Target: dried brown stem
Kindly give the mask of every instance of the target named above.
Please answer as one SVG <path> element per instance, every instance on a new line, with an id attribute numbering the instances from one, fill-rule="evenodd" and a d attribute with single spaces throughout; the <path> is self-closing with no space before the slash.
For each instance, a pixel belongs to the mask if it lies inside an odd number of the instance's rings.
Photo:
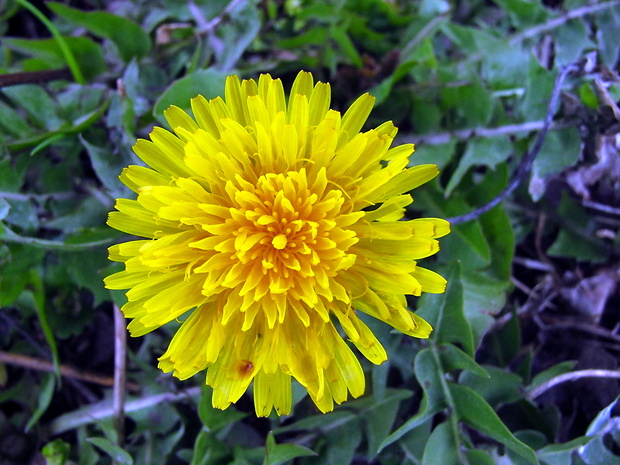
<path id="1" fill-rule="evenodd" d="M 54 372 L 54 367 L 52 363 L 44 360 L 20 354 L 0 351 L 0 363 L 27 368 L 33 370 L 45 372 Z M 114 378 L 99 375 L 74 369 L 66 365 L 60 365 L 60 372 L 62 376 L 87 382 L 107 387 L 114 386 Z M 127 387 L 134 392 L 139 390 L 138 385 L 134 383 L 128 382 Z"/>
<path id="2" fill-rule="evenodd" d="M 65 69 L 57 69 L 37 71 L 4 74 L 0 75 L 0 88 L 5 87 L 24 84 L 28 84 L 52 81 L 57 80 L 72 80 L 72 75 L 69 69 L 63 68 Z"/>

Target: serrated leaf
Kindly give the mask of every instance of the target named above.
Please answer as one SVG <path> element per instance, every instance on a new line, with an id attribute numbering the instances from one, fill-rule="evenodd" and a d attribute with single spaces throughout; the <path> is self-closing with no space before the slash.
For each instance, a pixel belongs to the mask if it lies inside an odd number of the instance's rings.
<path id="1" fill-rule="evenodd" d="M 469 387 L 453 383 L 449 383 L 450 390 L 456 407 L 458 418 L 477 430 L 501 443 L 532 464 L 538 464 L 538 461 L 532 449 L 517 439 L 503 423 L 488 403 L 478 394 Z"/>
<path id="2" fill-rule="evenodd" d="M 305 447 L 293 444 L 276 444 L 272 431 L 270 432 L 267 438 L 264 465 L 279 465 L 298 457 L 309 456 L 316 456 L 317 453 Z"/>
<path id="3" fill-rule="evenodd" d="M 147 55 L 151 47 L 151 42 L 149 37 L 140 27 L 129 20 L 107 12 L 98 11 L 90 12 L 84 12 L 80 10 L 74 9 L 57 2 L 47 2 L 46 4 L 55 14 L 68 21 L 74 24 L 85 28 L 93 34 L 99 37 L 108 39 L 115 43 L 119 51 L 121 58 L 127 63 L 134 57 L 143 57 Z"/>
<path id="4" fill-rule="evenodd" d="M 86 440 L 100 449 L 113 459 L 117 464 L 122 465 L 133 465 L 134 462 L 132 458 L 129 453 L 117 445 L 114 444 L 109 440 L 105 438 L 94 437 L 92 438 L 87 438 Z"/>
<path id="5" fill-rule="evenodd" d="M 419 299 L 418 314 L 433 326 L 432 339 L 439 343 L 454 343 L 461 344 L 465 352 L 470 355 L 474 353 L 473 338 L 471 328 L 464 315 L 463 302 L 463 287 L 461 281 L 461 267 L 459 262 L 455 262 L 450 267 L 448 271 L 444 276 L 448 282 L 446 292 L 442 294 L 428 294 Z"/>
<path id="6" fill-rule="evenodd" d="M 422 459 L 422 465 L 462 465 L 462 461 L 459 455 L 457 447 L 458 438 L 456 438 L 451 423 L 447 421 L 438 425 L 432 432 L 426 445 Z"/>
<path id="7" fill-rule="evenodd" d="M 190 108 L 190 99 L 195 97 L 200 94 L 209 99 L 224 95 L 224 87 L 226 78 L 228 73 L 221 72 L 214 69 L 206 69 L 197 71 L 174 82 L 166 89 L 157 101 L 153 109 L 154 115 L 161 123 L 166 124 L 162 112 L 172 105 L 176 105 L 188 112 Z"/>

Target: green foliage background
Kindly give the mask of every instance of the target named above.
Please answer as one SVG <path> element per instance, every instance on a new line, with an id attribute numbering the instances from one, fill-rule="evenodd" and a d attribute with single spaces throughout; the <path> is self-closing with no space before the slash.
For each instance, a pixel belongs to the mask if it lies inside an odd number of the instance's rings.
<path id="1" fill-rule="evenodd" d="M 0 80 L 16 72 L 18 83 L 0 88 L 0 463 L 95 464 L 284 464 L 534 464 L 620 464 L 615 380 L 598 402 L 583 402 L 586 413 L 578 422 L 568 417 L 561 401 L 544 382 L 574 370 L 578 358 L 568 336 L 556 359 L 542 353 L 544 329 L 559 322 L 593 328 L 611 340 L 619 317 L 612 312 L 617 278 L 620 166 L 617 161 L 620 120 L 618 78 L 620 1 L 448 0 L 193 0 L 36 2 L 37 10 L 24 0 L 0 0 Z M 379 367 L 367 363 L 368 394 L 321 416 L 299 389 L 293 414 L 285 418 L 255 419 L 250 394 L 226 411 L 213 410 L 202 374 L 182 384 L 158 372 L 155 362 L 175 330 L 173 325 L 128 343 L 127 438 L 121 445 L 112 421 L 111 388 L 60 374 L 60 365 L 110 378 L 114 369 L 112 303 L 123 304 L 124 295 L 104 290 L 101 279 L 118 268 L 107 261 L 106 246 L 126 238 L 104 225 L 115 198 L 130 195 L 116 178 L 124 166 L 140 162 L 130 150 L 137 137 L 145 137 L 154 125 L 166 125 L 162 111 L 172 103 L 188 110 L 190 98 L 201 92 L 207 99 L 223 94 L 224 78 L 232 72 L 250 79 L 265 71 L 289 84 L 301 68 L 332 84 L 334 108 L 342 110 L 363 91 L 378 97 L 368 127 L 392 119 L 400 129 L 399 142 L 416 142 L 412 164 L 436 163 L 442 171 L 441 178 L 416 192 L 410 216 L 457 217 L 490 201 L 505 188 L 540 129 L 559 68 L 574 63 L 579 70 L 567 79 L 553 126 L 528 175 L 508 200 L 472 221 L 455 225 L 436 259 L 424 261 L 449 279 L 447 293 L 422 297 L 411 305 L 436 328 L 429 341 L 413 340 L 371 320 L 367 322 L 388 350 L 391 359 Z M 599 287 L 581 308 L 571 291 L 607 273 L 610 290 L 603 299 Z M 52 373 L 24 361 L 24 356 L 51 363 Z M 42 82 L 22 83 L 36 72 L 43 72 Z M 608 368 L 617 369 L 618 349 L 613 349 Z M 61 68 L 62 78 L 49 77 Z M 547 397 L 535 393 L 543 385 Z"/>

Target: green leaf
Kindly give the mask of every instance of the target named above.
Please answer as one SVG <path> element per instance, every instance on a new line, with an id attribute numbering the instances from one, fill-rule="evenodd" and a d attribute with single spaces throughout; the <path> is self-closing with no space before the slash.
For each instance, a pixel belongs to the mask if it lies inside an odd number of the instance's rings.
<path id="1" fill-rule="evenodd" d="M 492 108 L 493 104 L 490 92 L 485 88 L 478 76 L 471 72 L 468 76 L 454 76 L 450 75 L 443 78 L 444 79 L 448 78 L 451 80 L 456 78 L 467 79 L 468 83 L 458 86 L 447 86 L 441 87 L 440 92 L 441 104 L 446 117 L 448 117 L 452 126 L 460 128 L 475 128 L 487 125 L 492 114 Z"/>
<path id="2" fill-rule="evenodd" d="M 48 408 L 51 402 L 53 395 L 56 383 L 55 384 L 56 379 L 53 374 L 45 375 L 42 387 L 38 396 L 38 403 L 36 408 L 24 429 L 28 432 L 36 424 Z"/>
<path id="3" fill-rule="evenodd" d="M 351 412 L 347 412 L 349 416 L 348 421 L 338 427 L 330 430 L 324 435 L 328 445 L 327 450 L 327 455 L 328 463 L 333 464 L 348 464 L 352 463 L 357 449 L 362 440 L 362 434 L 357 416 Z"/>
<path id="4" fill-rule="evenodd" d="M 362 59 L 360 55 L 355 46 L 348 35 L 344 29 L 338 26 L 331 27 L 331 33 L 333 38 L 337 42 L 344 54 L 350 61 L 353 65 L 360 69 L 363 66 Z"/>
<path id="5" fill-rule="evenodd" d="M 497 315 L 504 307 L 506 300 L 506 292 L 511 286 L 511 281 L 498 281 L 481 272 L 468 270 L 462 274 L 462 283 L 464 291 L 464 309 L 465 317 L 471 326 L 474 342 L 474 346 L 478 347 L 483 337 L 495 320 L 492 315 Z"/>
<path id="6" fill-rule="evenodd" d="M 88 438 L 86 440 L 100 449 L 113 459 L 117 464 L 122 465 L 133 465 L 134 461 L 130 454 L 120 447 L 111 442 L 109 439 L 96 437 Z"/>
<path id="7" fill-rule="evenodd" d="M 432 432 L 425 448 L 422 460 L 422 465 L 463 465 L 457 449 L 458 440 L 455 436 L 451 423 L 447 421 L 438 425 Z"/>
<path id="8" fill-rule="evenodd" d="M 17 111 L 3 101 L 0 101 L 0 127 L 7 136 L 22 137 L 26 137 L 34 133 L 35 130 L 29 124 Z"/>
<path id="9" fill-rule="evenodd" d="M 401 426 L 384 439 L 378 449 L 379 452 L 398 440 L 406 434 L 424 423 L 446 407 L 446 405 L 441 386 L 441 381 L 439 377 L 442 376 L 443 367 L 437 366 L 435 359 L 430 349 L 423 349 L 417 355 L 414 362 L 414 368 L 416 377 L 424 392 L 424 396 L 418 413 L 409 419 Z"/>
<path id="10" fill-rule="evenodd" d="M 475 361 L 472 357 L 452 344 L 441 344 L 438 348 L 442 364 L 446 372 L 456 370 L 466 370 L 477 376 L 488 379 L 490 378 L 489 373 Z"/>
<path id="11" fill-rule="evenodd" d="M 541 385 L 545 382 L 555 377 L 569 372 L 573 370 L 574 366 L 576 365 L 576 361 L 572 361 L 568 360 L 554 365 L 546 370 L 542 372 L 537 374 L 532 381 L 528 389 L 531 390 Z"/>
<path id="12" fill-rule="evenodd" d="M 443 144 L 431 145 L 416 145 L 414 154 L 411 157 L 411 166 L 426 164 L 435 164 L 441 170 L 450 163 L 454 155 L 456 144 L 456 140 L 452 140 Z"/>
<path id="13" fill-rule="evenodd" d="M 469 465 L 497 465 L 497 462 L 491 458 L 487 452 L 483 450 L 476 449 L 466 451 L 467 460 Z"/>
<path id="14" fill-rule="evenodd" d="M 368 455 L 369 459 L 375 456 L 382 447 L 382 444 L 388 436 L 393 425 L 399 410 L 400 403 L 403 399 L 411 397 L 412 393 L 410 390 L 400 389 L 388 389 L 385 396 L 380 400 L 375 400 L 374 397 L 367 399 L 372 401 L 372 405 L 358 414 L 364 421 L 368 442 Z"/>
<path id="15" fill-rule="evenodd" d="M 620 398 L 616 398 L 613 402 L 602 410 L 591 423 L 588 428 L 586 434 L 588 436 L 592 436 L 594 435 L 608 432 L 614 428 L 618 428 L 615 424 L 615 419 L 618 416 L 614 414 Z"/>
<path id="16" fill-rule="evenodd" d="M 441 252 L 438 259 L 443 258 L 450 263 L 457 260 L 467 264 L 468 270 L 484 268 L 490 263 L 491 255 L 489 245 L 478 221 L 470 221 L 470 222 L 453 225 L 451 233 L 447 236 L 441 239 Z M 446 200 L 436 187 L 431 183 L 422 188 L 416 190 L 414 207 L 423 211 L 425 216 L 448 218 L 470 212 L 471 208 L 461 196 L 454 196 Z"/>
<path id="17" fill-rule="evenodd" d="M 32 303 L 36 311 L 40 325 L 50 349 L 56 376 L 60 379 L 60 374 L 58 349 L 55 336 L 48 322 L 45 293 L 41 276 L 36 269 L 30 269 L 30 279 L 33 289 L 28 295 L 32 296 Z"/>
<path id="18" fill-rule="evenodd" d="M 11 208 L 10 204 L 4 199 L 5 198 L 0 197 L 0 220 L 2 220 L 7 217 Z"/>
<path id="19" fill-rule="evenodd" d="M 459 383 L 470 388 L 478 394 L 495 409 L 502 404 L 516 402 L 522 398 L 522 394 L 520 390 L 522 383 L 521 378 L 517 375 L 493 366 L 485 366 L 484 368 L 489 375 L 485 378 L 475 376 L 469 372 L 464 372 L 459 378 Z"/>
<path id="20" fill-rule="evenodd" d="M 60 438 L 58 438 L 44 445 L 41 452 L 46 461 L 46 465 L 66 465 L 69 455 L 71 448 L 71 446 Z"/>
<path id="21" fill-rule="evenodd" d="M 445 195 L 450 196 L 468 170 L 474 166 L 486 166 L 493 169 L 499 164 L 505 162 L 512 154 L 512 145 L 507 137 L 495 137 L 491 138 L 475 138 L 469 141 L 464 154 L 461 158 L 458 165 L 446 187 Z"/>
<path id="22" fill-rule="evenodd" d="M 204 429 L 199 432 L 196 438 L 192 452 L 190 465 L 213 465 L 221 463 L 223 459 L 228 457 L 230 453 L 229 447 L 221 441 L 213 434 Z"/>
<path id="23" fill-rule="evenodd" d="M 576 202 L 568 195 L 564 192 L 557 210 L 563 224 L 557 238 L 547 251 L 549 255 L 558 257 L 568 257 L 583 261 L 600 262 L 607 260 L 609 255 L 607 249 L 601 240 L 596 235 L 595 226 L 591 219 L 589 214 Z"/>
<path id="24" fill-rule="evenodd" d="M 212 43 L 216 57 L 216 67 L 223 72 L 228 73 L 235 65 L 241 56 L 246 50 L 258 35 L 262 24 L 261 17 L 257 8 L 256 2 L 247 0 L 240 3 L 228 13 L 228 20 L 219 25 L 216 33 L 218 37 L 217 42 Z"/>
<path id="25" fill-rule="evenodd" d="M 579 456 L 589 465 L 620 465 L 620 456 L 613 453 L 606 444 L 603 436 L 597 436 L 580 449 L 579 450 Z"/>
<path id="26" fill-rule="evenodd" d="M 566 168 L 571 166 L 577 161 L 581 148 L 578 128 L 566 128 L 554 131 L 550 131 L 547 135 L 544 143 L 533 164 L 533 175 L 541 177 L 559 173 Z"/>
<path id="27" fill-rule="evenodd" d="M 326 414 L 312 415 L 314 416 L 307 417 L 288 425 L 278 427 L 273 429 L 274 434 L 279 434 L 294 431 L 303 431 L 317 429 L 326 432 L 339 428 L 352 420 L 351 413 L 348 411 L 335 410 Z"/>
<path id="28" fill-rule="evenodd" d="M 316 456 L 317 454 L 313 451 L 305 447 L 293 444 L 276 444 L 272 431 L 270 432 L 267 438 L 264 465 L 279 465 L 298 457 L 309 456 Z"/>
<path id="29" fill-rule="evenodd" d="M 147 55 L 151 47 L 151 42 L 149 36 L 137 25 L 127 19 L 105 12 L 96 11 L 92 12 L 85 12 L 68 7 L 60 3 L 54 2 L 47 2 L 46 4 L 55 14 L 68 21 L 74 24 L 85 28 L 94 35 L 111 40 L 118 48 L 121 58 L 127 63 L 134 57 L 143 57 Z"/>
<path id="30" fill-rule="evenodd" d="M 212 389 L 206 386 L 203 388 L 198 409 L 199 416 L 207 431 L 211 432 L 215 432 L 220 430 L 226 426 L 236 422 L 241 419 L 247 416 L 247 414 L 242 412 L 236 411 L 232 407 L 225 410 L 216 409 L 212 405 Z"/>
<path id="31" fill-rule="evenodd" d="M 449 383 L 451 393 L 456 406 L 458 418 L 477 430 L 501 443 L 532 464 L 538 464 L 538 461 L 532 449 L 514 437 L 514 436 L 503 423 L 488 403 L 477 393 L 470 388 L 459 384 Z"/>
<path id="32" fill-rule="evenodd" d="M 90 39 L 85 37 L 63 37 L 79 65 L 84 74 L 85 78 L 90 80 L 107 70 L 101 47 Z M 50 68 L 56 68 L 63 67 L 65 63 L 64 57 L 55 39 L 14 39 L 4 39 L 3 43 L 9 48 L 40 59 Z"/>
<path id="33" fill-rule="evenodd" d="M 51 131 L 59 129 L 65 122 L 57 115 L 55 103 L 43 87 L 36 85 L 16 85 L 18 86 L 5 87 L 2 91 L 17 107 L 26 110 L 31 121 L 35 122 L 38 127 Z"/>
<path id="34" fill-rule="evenodd" d="M 474 352 L 473 337 L 470 325 L 464 316 L 463 307 L 463 287 L 461 281 L 461 268 L 459 262 L 454 262 L 445 275 L 448 282 L 447 291 L 442 294 L 427 294 L 420 298 L 417 313 L 433 326 L 432 339 L 439 343 L 456 343 L 461 344 L 465 352 L 472 357 Z"/>
<path id="35" fill-rule="evenodd" d="M 552 31 L 555 47 L 555 61 L 557 66 L 563 66 L 575 62 L 583 56 L 584 51 L 597 47 L 590 39 L 587 23 L 580 19 L 573 19 L 556 28 Z"/>
<path id="36" fill-rule="evenodd" d="M 226 78 L 228 73 L 221 72 L 214 69 L 206 69 L 197 71 L 176 81 L 168 87 L 157 101 L 153 109 L 154 115 L 159 121 L 165 124 L 165 119 L 162 112 L 170 106 L 175 105 L 187 111 L 190 109 L 190 99 L 195 97 L 200 94 L 209 99 L 224 95 L 224 87 Z"/>
<path id="37" fill-rule="evenodd" d="M 123 188 L 118 178 L 121 171 L 127 164 L 127 160 L 117 154 L 113 154 L 111 149 L 107 148 L 103 148 L 90 143 L 81 135 L 79 135 L 79 140 L 85 148 L 90 159 L 93 170 L 103 185 L 111 192 L 117 192 Z"/>
<path id="38" fill-rule="evenodd" d="M 518 27 L 528 27 L 542 23 L 547 20 L 549 16 L 549 12 L 542 3 L 529 1 L 530 0 L 496 0 L 496 3 L 503 7 L 509 15 L 512 22 Z"/>
<path id="39" fill-rule="evenodd" d="M 572 464 L 571 459 L 574 453 L 576 453 L 577 449 L 586 444 L 592 439 L 588 437 L 580 437 L 563 444 L 552 444 L 540 449 L 537 453 L 537 455 L 542 464 L 547 465 L 561 465 Z"/>

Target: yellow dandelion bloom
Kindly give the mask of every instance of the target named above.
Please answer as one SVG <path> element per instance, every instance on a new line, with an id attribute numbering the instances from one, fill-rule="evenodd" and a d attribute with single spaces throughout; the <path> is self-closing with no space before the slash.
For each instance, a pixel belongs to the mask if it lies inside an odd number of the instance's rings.
<path id="1" fill-rule="evenodd" d="M 444 292 L 446 281 L 436 273 L 418 266 L 415 261 L 438 252 L 438 238 L 449 232 L 449 224 L 443 219 L 426 218 L 403 221 L 405 207 L 413 201 L 408 192 L 438 175 L 436 165 L 408 166 L 408 158 L 415 148 L 410 144 L 389 148 L 397 132 L 391 121 L 360 133 L 375 101 L 368 93 L 357 99 L 344 115 L 330 109 L 330 86 L 313 80 L 311 73 L 299 72 L 287 101 L 281 81 L 262 74 L 257 82 L 228 77 L 224 97 L 208 101 L 199 95 L 190 102 L 194 118 L 173 105 L 164 114 L 175 134 L 156 127 L 148 140 L 138 140 L 133 150 L 150 167 L 128 166 L 119 178 L 137 194 L 137 200 L 118 199 L 115 212 L 109 213 L 109 226 L 144 239 L 111 246 L 109 259 L 125 263 L 125 269 L 105 279 L 108 289 L 128 289 L 123 312 L 131 321 L 128 328 L 132 336 L 141 336 L 191 311 L 159 360 L 159 367 L 183 380 L 207 369 L 206 383 L 213 388 L 213 406 L 223 409 L 239 400 L 253 380 L 256 415 L 268 416 L 274 407 L 278 414 L 288 414 L 291 408 L 291 377 L 303 385 L 321 412 L 331 411 L 335 404 L 364 394 L 365 378 L 360 363 L 335 326 L 336 321 L 351 343 L 372 363 L 379 364 L 387 359 L 386 351 L 357 313 L 363 312 L 408 335 L 421 338 L 429 337 L 431 326 L 408 309 L 405 296 Z"/>

